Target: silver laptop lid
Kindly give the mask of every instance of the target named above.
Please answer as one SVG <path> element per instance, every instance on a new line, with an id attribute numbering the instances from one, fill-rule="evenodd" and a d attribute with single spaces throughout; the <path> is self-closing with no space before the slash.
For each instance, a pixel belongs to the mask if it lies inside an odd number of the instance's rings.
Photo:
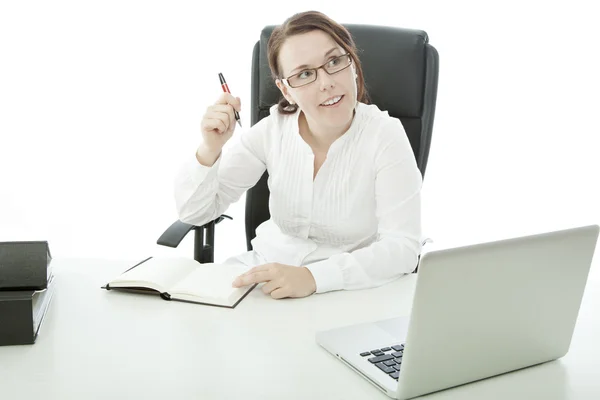
<path id="1" fill-rule="evenodd" d="M 421 260 L 398 389 L 398 399 L 409 398 L 485 378 L 562 357 L 568 351 L 599 232 L 597 225 L 583 227 L 445 250 L 424 254 Z"/>

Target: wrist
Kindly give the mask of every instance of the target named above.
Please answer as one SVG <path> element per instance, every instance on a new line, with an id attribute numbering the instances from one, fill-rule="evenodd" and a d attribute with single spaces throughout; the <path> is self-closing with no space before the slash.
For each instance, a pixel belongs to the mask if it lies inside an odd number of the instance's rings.
<path id="1" fill-rule="evenodd" d="M 305 271 L 307 275 L 308 279 L 307 278 L 308 284 L 308 289 L 310 294 L 312 294 L 316 292 L 316 282 L 312 273 L 306 266 L 302 267 Z"/>
<path id="2" fill-rule="evenodd" d="M 196 158 L 199 163 L 205 166 L 210 167 L 214 164 L 219 157 L 221 153 L 222 149 L 221 148 L 217 149 L 212 149 L 203 144 L 201 144 L 198 148 L 196 152 Z"/>

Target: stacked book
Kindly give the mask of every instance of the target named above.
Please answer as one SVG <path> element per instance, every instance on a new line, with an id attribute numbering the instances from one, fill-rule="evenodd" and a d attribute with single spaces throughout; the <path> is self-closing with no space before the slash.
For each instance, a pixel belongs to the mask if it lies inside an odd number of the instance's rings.
<path id="1" fill-rule="evenodd" d="M 55 287 L 54 276 L 52 271 L 50 250 L 47 241 L 30 241 L 28 242 L 0 242 L 0 345 L 34 344 L 53 296 Z"/>

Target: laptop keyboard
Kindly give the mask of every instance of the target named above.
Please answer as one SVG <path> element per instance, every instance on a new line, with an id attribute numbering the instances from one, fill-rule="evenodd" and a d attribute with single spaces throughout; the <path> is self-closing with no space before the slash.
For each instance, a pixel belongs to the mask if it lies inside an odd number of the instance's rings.
<path id="1" fill-rule="evenodd" d="M 367 360 L 376 367 L 388 375 L 393 379 L 398 380 L 404 348 L 404 343 L 399 345 L 396 345 L 368 351 L 360 353 L 360 356 L 365 357 L 369 357 Z"/>

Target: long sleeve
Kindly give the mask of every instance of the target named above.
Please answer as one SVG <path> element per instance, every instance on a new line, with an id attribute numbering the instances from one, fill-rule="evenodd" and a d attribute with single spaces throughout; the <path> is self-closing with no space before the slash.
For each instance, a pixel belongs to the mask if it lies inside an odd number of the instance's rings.
<path id="1" fill-rule="evenodd" d="M 174 188 L 174 195 L 179 219 L 183 222 L 200 226 L 215 219 L 227 210 L 230 204 L 237 202 L 245 191 L 254 186 L 266 169 L 267 146 L 269 130 L 270 118 L 266 117 L 240 136 L 240 140 L 229 148 L 225 148 L 212 167 L 202 166 L 194 157 L 183 164 L 175 179 Z"/>
<path id="2" fill-rule="evenodd" d="M 306 265 L 315 278 L 318 293 L 342 289 L 358 289 L 379 286 L 415 269 L 421 249 L 421 205 L 420 192 L 422 184 L 422 178 L 417 166 L 410 144 L 399 121 L 395 119 L 386 131 L 391 132 L 383 141 L 375 156 L 376 174 L 375 189 L 377 228 L 377 239 L 368 246 L 349 252 L 345 252 L 331 256 L 327 259 Z"/>

